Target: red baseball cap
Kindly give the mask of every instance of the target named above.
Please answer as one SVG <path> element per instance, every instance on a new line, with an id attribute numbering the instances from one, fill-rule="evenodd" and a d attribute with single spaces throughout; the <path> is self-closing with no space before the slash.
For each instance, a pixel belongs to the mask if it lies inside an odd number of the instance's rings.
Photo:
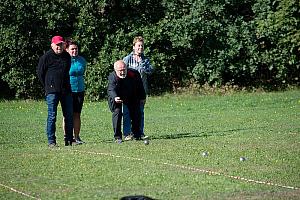
<path id="1" fill-rule="evenodd" d="M 64 38 L 60 36 L 54 36 L 51 41 L 52 43 L 57 44 L 61 43 L 65 43 Z"/>

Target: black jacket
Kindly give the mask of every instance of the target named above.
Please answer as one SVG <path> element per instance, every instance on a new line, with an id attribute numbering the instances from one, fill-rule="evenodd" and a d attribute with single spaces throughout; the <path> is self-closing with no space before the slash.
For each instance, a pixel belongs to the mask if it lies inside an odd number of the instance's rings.
<path id="1" fill-rule="evenodd" d="M 37 68 L 37 74 L 39 79 L 43 86 L 46 93 L 46 95 L 50 93 L 67 93 L 71 92 L 70 79 L 69 72 L 71 65 L 71 58 L 69 54 L 70 53 L 64 52 L 61 54 L 55 54 L 53 50 L 51 48 L 50 50 L 46 52 L 43 56 L 40 57 L 39 62 Z"/>
<path id="2" fill-rule="evenodd" d="M 111 106 L 114 102 L 115 97 L 120 97 L 124 104 L 135 104 L 140 105 L 138 101 L 146 99 L 146 96 L 141 77 L 138 71 L 133 69 L 128 69 L 126 78 L 122 79 L 118 77 L 117 76 L 115 72 L 111 72 L 108 77 L 108 91 L 107 89 L 108 94 L 108 98 L 110 106 L 111 108 Z"/>

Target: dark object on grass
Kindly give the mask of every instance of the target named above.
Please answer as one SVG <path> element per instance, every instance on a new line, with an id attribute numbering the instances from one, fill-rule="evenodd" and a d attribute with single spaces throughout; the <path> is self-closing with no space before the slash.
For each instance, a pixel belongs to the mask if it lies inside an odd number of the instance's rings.
<path id="1" fill-rule="evenodd" d="M 155 199 L 145 196 L 141 195 L 138 195 L 134 196 L 126 196 L 121 198 L 120 200 L 155 200 Z"/>

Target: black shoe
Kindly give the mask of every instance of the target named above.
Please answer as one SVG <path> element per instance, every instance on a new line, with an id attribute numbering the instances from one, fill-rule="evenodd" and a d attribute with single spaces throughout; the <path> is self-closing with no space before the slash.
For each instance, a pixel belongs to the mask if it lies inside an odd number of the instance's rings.
<path id="1" fill-rule="evenodd" d="M 72 140 L 72 142 L 74 142 L 75 144 L 76 141 L 74 137 Z M 68 140 L 67 139 L 66 135 L 65 137 L 64 135 L 64 141 Z"/>
<path id="2" fill-rule="evenodd" d="M 74 142 L 73 140 L 73 143 L 77 144 L 75 145 L 80 145 L 85 143 L 86 142 L 82 141 L 80 137 L 78 135 L 78 138 L 73 139 L 76 141 Z"/>
<path id="3" fill-rule="evenodd" d="M 66 139 L 65 144 L 65 146 L 72 146 L 72 141 L 67 141 Z"/>
<path id="4" fill-rule="evenodd" d="M 137 136 L 139 137 L 134 137 L 134 140 L 142 140 L 141 136 Z"/>

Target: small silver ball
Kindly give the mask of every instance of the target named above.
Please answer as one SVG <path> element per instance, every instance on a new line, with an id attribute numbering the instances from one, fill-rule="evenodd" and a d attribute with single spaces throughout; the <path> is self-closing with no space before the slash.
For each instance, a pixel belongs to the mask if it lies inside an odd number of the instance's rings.
<path id="1" fill-rule="evenodd" d="M 240 161 L 246 161 L 246 158 L 244 157 L 240 157 Z"/>
<path id="2" fill-rule="evenodd" d="M 208 152 L 202 152 L 202 156 L 205 157 L 207 157 L 208 156 Z"/>
<path id="3" fill-rule="evenodd" d="M 149 140 L 144 140 L 144 144 L 147 145 L 149 145 Z"/>

